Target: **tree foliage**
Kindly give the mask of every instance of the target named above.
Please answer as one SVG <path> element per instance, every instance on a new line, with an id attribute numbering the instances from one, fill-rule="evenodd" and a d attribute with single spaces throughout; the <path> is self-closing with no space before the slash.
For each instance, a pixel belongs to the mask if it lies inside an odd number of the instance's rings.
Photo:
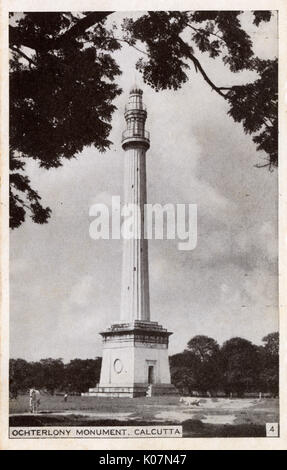
<path id="1" fill-rule="evenodd" d="M 77 359 L 72 360 L 66 365 L 65 372 L 65 387 L 67 391 L 74 392 L 79 392 L 88 391 L 88 389 L 95 386 L 98 382 L 100 377 L 101 363 L 101 358 L 95 359 L 85 359 L 87 360 Z"/>
<path id="2" fill-rule="evenodd" d="M 260 381 L 262 385 L 265 389 L 271 390 L 274 395 L 278 394 L 279 390 L 279 336 L 278 332 L 267 335 L 263 339 L 264 346 L 260 348 L 259 352 L 260 354 Z"/>
<path id="3" fill-rule="evenodd" d="M 12 228 L 20 226 L 28 212 L 34 222 L 41 223 L 48 222 L 51 210 L 42 206 L 39 194 L 31 188 L 29 178 L 24 174 L 26 158 L 32 158 L 45 168 L 57 167 L 82 151 L 85 146 L 93 145 L 101 152 L 109 147 L 110 120 L 115 109 L 113 101 L 121 91 L 115 80 L 121 72 L 113 54 L 124 43 L 137 49 L 141 55 L 136 65 L 145 82 L 158 91 L 168 88 L 178 90 L 188 79 L 187 71 L 192 65 L 213 91 L 229 103 L 229 115 L 237 122 L 241 122 L 246 133 L 252 134 L 257 149 L 266 153 L 266 164 L 271 168 L 277 165 L 277 59 L 262 60 L 254 56 L 252 40 L 241 25 L 241 11 L 160 11 L 143 13 L 137 20 L 126 18 L 121 25 L 108 28 L 106 20 L 113 12 L 102 12 L 66 13 L 24 13 L 17 17 L 12 14 L 9 38 L 11 51 L 10 72 L 10 162 L 11 168 L 10 191 L 10 224 Z M 207 54 L 211 59 L 220 58 L 232 74 L 247 70 L 255 71 L 258 77 L 255 81 L 231 87 L 227 83 L 218 85 L 207 75 L 198 58 L 202 53 Z M 253 11 L 253 24 L 259 28 L 261 23 L 270 21 L 272 14 L 268 11 Z"/>
<path id="4" fill-rule="evenodd" d="M 211 389 L 217 389 L 222 380 L 221 360 L 220 355 L 220 349 L 218 343 L 212 338 L 203 335 L 199 335 L 192 338 L 187 345 L 188 350 L 197 358 L 198 362 L 196 369 L 197 388 L 205 392 Z M 212 382 L 212 387 L 209 386 Z"/>
<path id="5" fill-rule="evenodd" d="M 11 170 L 10 187 L 11 205 L 10 216 L 12 228 L 19 226 L 25 219 L 26 208 L 34 221 L 40 223 L 46 222 L 50 215 L 50 209 L 42 207 L 39 194 L 30 187 L 30 180 L 20 172 L 24 170 L 25 158 L 31 158 L 37 161 L 42 168 L 60 167 L 65 159 L 70 159 L 83 150 L 84 146 L 93 145 L 100 151 L 104 151 L 111 144 L 108 138 L 111 127 L 110 122 L 115 107 L 112 102 L 121 90 L 113 80 L 121 73 L 111 53 L 119 47 L 118 42 L 105 40 L 109 32 L 102 26 L 105 16 L 100 13 L 85 15 L 82 19 L 72 14 L 52 13 L 27 13 L 17 22 L 17 26 L 10 26 L 11 59 L 10 64 L 10 124 Z M 92 32 L 87 32 L 86 28 L 98 21 Z"/>
<path id="6" fill-rule="evenodd" d="M 187 344 L 188 350 L 192 352 L 199 360 L 201 362 L 206 362 L 213 359 L 218 355 L 219 351 L 219 346 L 217 342 L 212 338 L 203 335 L 199 335 L 192 338 Z"/>
<path id="7" fill-rule="evenodd" d="M 239 396 L 243 395 L 245 391 L 252 391 L 252 385 L 258 382 L 258 355 L 257 348 L 250 341 L 236 337 L 225 342 L 221 349 L 221 354 L 223 363 L 224 375 L 224 389 L 228 392 L 236 392 Z"/>
<path id="8" fill-rule="evenodd" d="M 264 349 L 266 352 L 270 357 L 278 358 L 279 354 L 279 336 L 278 332 L 267 334 L 262 340 L 264 344 Z"/>
<path id="9" fill-rule="evenodd" d="M 272 333 L 263 338 L 264 346 L 257 346 L 242 338 L 236 337 L 227 341 L 220 347 L 214 339 L 202 335 L 193 337 L 188 343 L 188 349 L 180 353 L 170 357 L 171 375 L 172 381 L 183 394 L 191 394 L 196 391 L 200 393 L 217 393 L 234 394 L 241 397 L 246 393 L 263 392 L 278 395 L 279 372 L 278 333 Z"/>
<path id="10" fill-rule="evenodd" d="M 16 397 L 19 392 L 27 392 L 28 388 L 35 387 L 53 394 L 57 391 L 63 391 L 71 393 L 78 393 L 88 391 L 89 388 L 95 386 L 99 380 L 101 364 L 101 358 L 89 359 L 77 359 L 71 360 L 68 364 L 64 364 L 62 359 L 49 359 L 43 359 L 38 362 L 28 362 L 22 359 L 11 359 L 9 367 L 9 376 L 10 392 L 12 397 Z"/>

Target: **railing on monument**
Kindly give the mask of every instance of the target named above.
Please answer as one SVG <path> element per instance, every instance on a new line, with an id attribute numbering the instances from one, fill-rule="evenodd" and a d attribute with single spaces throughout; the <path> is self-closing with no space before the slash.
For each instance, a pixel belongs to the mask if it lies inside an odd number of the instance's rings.
<path id="1" fill-rule="evenodd" d="M 125 112 L 135 110 L 135 111 L 138 110 L 146 111 L 146 105 L 143 105 L 145 104 L 138 102 L 134 102 L 136 103 L 127 103 L 125 106 Z"/>
<path id="2" fill-rule="evenodd" d="M 144 130 L 145 131 L 141 130 L 128 129 L 124 131 L 122 135 L 122 140 L 124 140 L 128 138 L 132 138 L 134 137 L 139 138 L 143 138 L 147 140 L 150 140 L 150 134 L 148 131 Z"/>

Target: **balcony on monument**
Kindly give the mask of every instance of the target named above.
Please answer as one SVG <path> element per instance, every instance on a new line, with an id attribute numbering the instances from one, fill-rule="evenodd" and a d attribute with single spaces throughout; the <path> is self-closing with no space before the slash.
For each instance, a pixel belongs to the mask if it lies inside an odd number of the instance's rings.
<path id="1" fill-rule="evenodd" d="M 141 111 L 145 111 L 145 113 L 147 109 L 145 104 L 140 101 L 135 101 L 137 102 L 130 102 L 125 105 L 125 113 L 129 111 L 136 111 L 140 110 Z"/>
<path id="2" fill-rule="evenodd" d="M 130 142 L 140 142 L 145 143 L 148 148 L 149 148 L 150 142 L 150 134 L 148 131 L 141 129 L 126 129 L 122 134 L 122 145 L 123 145 Z"/>

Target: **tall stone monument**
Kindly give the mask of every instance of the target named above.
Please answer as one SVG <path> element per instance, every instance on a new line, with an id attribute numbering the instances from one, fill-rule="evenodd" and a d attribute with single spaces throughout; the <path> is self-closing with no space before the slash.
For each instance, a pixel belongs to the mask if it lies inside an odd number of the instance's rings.
<path id="1" fill-rule="evenodd" d="M 120 321 L 101 333 L 103 340 L 103 357 L 101 370 L 100 383 L 96 388 L 89 390 L 89 395 L 121 397 L 132 397 L 148 395 L 177 394 L 176 389 L 171 383 L 168 356 L 168 344 L 171 333 L 157 323 L 150 320 L 149 280 L 148 263 L 148 242 L 144 235 L 145 230 L 144 217 L 144 206 L 147 201 L 146 180 L 146 153 L 150 146 L 149 134 L 145 129 L 145 123 L 147 116 L 147 112 L 142 100 L 143 91 L 135 85 L 130 92 L 128 102 L 125 109 L 125 118 L 127 127 L 122 136 L 122 145 L 124 152 L 124 184 L 125 204 L 134 204 L 140 209 L 134 212 L 134 236 L 123 241 L 122 283 L 121 294 L 121 312 Z"/>

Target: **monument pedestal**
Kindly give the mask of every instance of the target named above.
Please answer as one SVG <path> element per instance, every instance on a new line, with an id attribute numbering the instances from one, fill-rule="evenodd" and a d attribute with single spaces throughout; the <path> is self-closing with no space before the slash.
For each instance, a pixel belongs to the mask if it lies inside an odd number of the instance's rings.
<path id="1" fill-rule="evenodd" d="M 101 372 L 100 382 L 98 386 L 89 390 L 85 395 L 92 396 L 131 397 L 161 395 L 177 395 L 177 390 L 170 382 L 170 376 L 168 356 L 168 338 L 172 334 L 165 329 L 156 322 L 134 320 L 132 323 L 122 323 L 112 325 L 108 330 L 101 333 L 103 340 L 103 358 Z"/>

